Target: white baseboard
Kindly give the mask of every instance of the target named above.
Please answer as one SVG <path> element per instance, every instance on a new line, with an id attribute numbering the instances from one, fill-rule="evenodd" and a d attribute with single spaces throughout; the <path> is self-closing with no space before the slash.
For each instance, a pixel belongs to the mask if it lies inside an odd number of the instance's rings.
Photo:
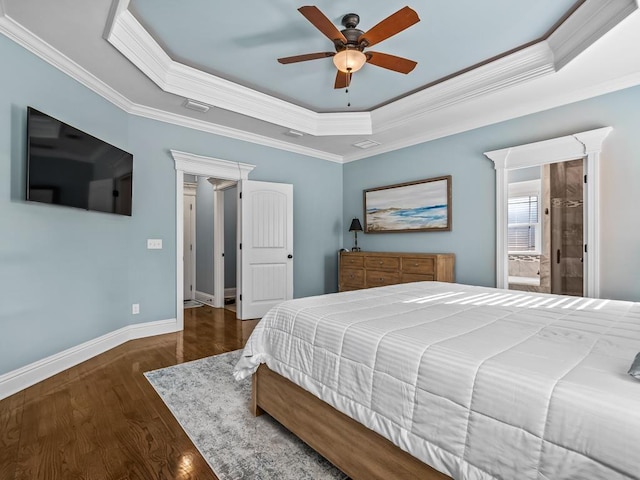
<path id="1" fill-rule="evenodd" d="M 236 295 L 236 287 L 232 287 L 234 288 L 225 288 L 224 293 L 225 297 L 235 297 Z"/>
<path id="2" fill-rule="evenodd" d="M 0 376 L 0 400 L 9 396 L 93 357 L 105 352 L 130 340 L 179 331 L 176 319 L 170 319 L 131 325 L 127 326 L 45 358 Z"/>
<path id="3" fill-rule="evenodd" d="M 212 307 L 214 307 L 214 295 L 209 293 L 197 291 L 195 293 L 195 299 L 202 303 Z"/>

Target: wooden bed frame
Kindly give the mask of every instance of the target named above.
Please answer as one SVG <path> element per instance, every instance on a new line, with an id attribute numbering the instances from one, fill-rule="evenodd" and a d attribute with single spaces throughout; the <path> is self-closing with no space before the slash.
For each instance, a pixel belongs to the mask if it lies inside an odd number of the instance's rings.
<path id="1" fill-rule="evenodd" d="M 253 376 L 251 412 L 256 416 L 266 412 L 354 480 L 387 480 L 392 479 L 451 480 L 451 478 L 435 470 L 399 448 L 383 437 L 338 411 L 331 406 L 285 378 L 271 370 L 263 363 Z"/>

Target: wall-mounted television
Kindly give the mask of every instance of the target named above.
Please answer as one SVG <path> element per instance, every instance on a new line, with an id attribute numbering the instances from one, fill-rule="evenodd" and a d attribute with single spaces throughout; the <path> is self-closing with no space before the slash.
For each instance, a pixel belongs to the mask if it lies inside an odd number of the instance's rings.
<path id="1" fill-rule="evenodd" d="M 132 191 L 133 155 L 56 119 L 28 106 L 27 135 L 27 176 L 26 197 L 28 201 L 39 202 L 132 216 Z"/>

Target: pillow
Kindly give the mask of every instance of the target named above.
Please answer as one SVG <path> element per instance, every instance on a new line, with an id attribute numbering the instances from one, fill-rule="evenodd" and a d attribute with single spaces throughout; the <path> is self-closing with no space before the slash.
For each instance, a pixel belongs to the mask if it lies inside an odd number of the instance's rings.
<path id="1" fill-rule="evenodd" d="M 628 372 L 630 375 L 639 380 L 640 380 L 640 353 L 638 353 L 635 358 Z"/>

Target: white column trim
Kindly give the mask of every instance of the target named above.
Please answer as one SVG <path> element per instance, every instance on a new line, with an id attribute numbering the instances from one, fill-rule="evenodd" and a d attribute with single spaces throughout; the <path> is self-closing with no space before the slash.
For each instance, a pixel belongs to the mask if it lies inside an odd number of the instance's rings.
<path id="1" fill-rule="evenodd" d="M 177 291 L 176 302 L 176 322 L 178 330 L 184 330 L 184 312 L 183 308 L 184 300 L 184 261 L 183 256 L 184 240 L 183 236 L 184 222 L 184 214 L 183 210 L 184 202 L 184 171 L 176 168 L 176 198 L 179 208 L 176 212 L 176 250 L 177 254 L 176 271 L 176 287 Z"/>
<path id="2" fill-rule="evenodd" d="M 598 298 L 600 294 L 600 252 L 599 171 L 600 155 L 604 141 L 611 131 L 611 126 L 539 142 L 486 152 L 486 156 L 493 161 L 496 172 L 496 288 L 508 288 L 507 231 L 507 211 L 506 200 L 508 192 L 507 170 L 554 163 L 581 158 L 585 159 L 585 169 L 588 178 L 585 195 L 585 242 L 589 251 L 585 255 L 585 279 L 584 288 L 585 296 Z"/>
<path id="3" fill-rule="evenodd" d="M 176 316 L 180 329 L 184 329 L 183 307 L 183 239 L 183 185 L 185 173 L 237 182 L 241 180 L 247 180 L 250 173 L 256 166 L 245 163 L 229 161 L 175 150 L 169 150 L 174 160 L 176 172 L 176 310 Z M 224 302 L 224 280 L 218 280 L 214 277 L 214 303 Z M 221 246 L 220 239 L 214 238 L 214 272 L 221 270 L 224 276 L 224 271 L 216 267 L 215 245 Z M 218 287 L 222 285 L 222 291 L 218 294 Z M 217 190 L 214 196 L 223 193 Z M 228 186 L 228 182 L 222 182 L 223 186 Z M 215 216 L 220 218 L 220 214 Z"/>

